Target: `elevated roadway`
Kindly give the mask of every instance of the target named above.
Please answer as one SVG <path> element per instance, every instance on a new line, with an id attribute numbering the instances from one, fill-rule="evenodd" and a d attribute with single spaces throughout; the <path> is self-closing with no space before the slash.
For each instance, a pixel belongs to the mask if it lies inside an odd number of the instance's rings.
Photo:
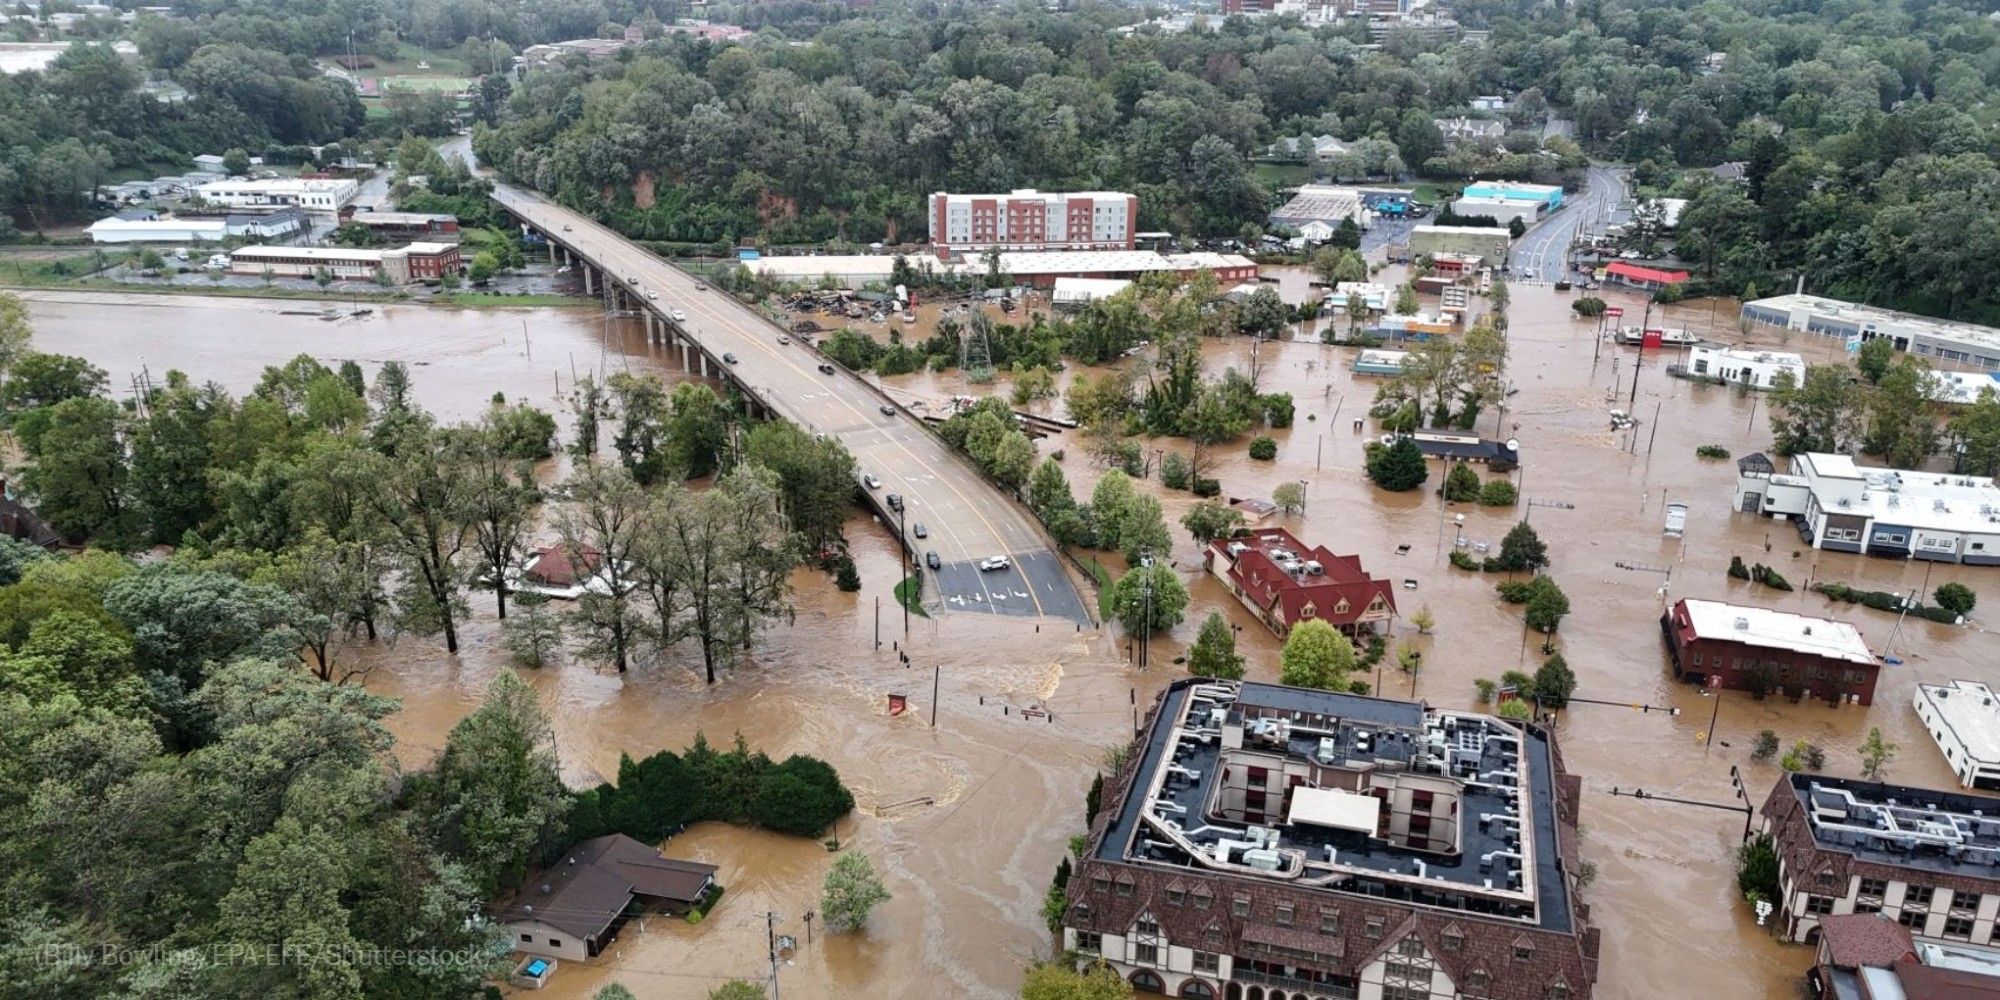
<path id="1" fill-rule="evenodd" d="M 1053 617 L 1088 623 L 1092 619 L 1062 560 L 1032 515 L 997 489 L 885 394 L 837 364 L 822 372 L 825 357 L 760 314 L 585 216 L 525 189 L 495 183 L 494 199 L 527 230 L 542 236 L 581 273 L 587 291 L 605 296 L 614 307 L 639 311 L 650 337 L 680 349 L 684 367 L 735 382 L 758 406 L 809 431 L 838 438 L 856 458 L 859 475 L 879 478 L 881 487 L 862 490 L 918 563 L 928 603 L 952 611 Z M 978 563 L 999 554 L 1012 564 L 1006 570 L 982 571 Z M 900 517 L 885 503 L 888 493 L 900 494 L 906 506 Z M 934 551 L 941 565 L 934 570 L 923 564 Z"/>

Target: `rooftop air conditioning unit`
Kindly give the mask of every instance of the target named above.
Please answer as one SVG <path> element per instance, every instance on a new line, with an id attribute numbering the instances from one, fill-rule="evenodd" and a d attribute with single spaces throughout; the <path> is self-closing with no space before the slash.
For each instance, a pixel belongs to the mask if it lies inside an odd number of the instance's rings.
<path id="1" fill-rule="evenodd" d="M 1316 560 L 1309 560 L 1304 563 L 1304 569 L 1307 574 L 1317 576 L 1323 574 L 1324 570 L 1322 564 Z"/>
<path id="2" fill-rule="evenodd" d="M 1747 631 L 1749 627 L 1749 621 L 1747 617 L 1737 617 L 1734 621 L 1734 629 L 1741 631 Z"/>

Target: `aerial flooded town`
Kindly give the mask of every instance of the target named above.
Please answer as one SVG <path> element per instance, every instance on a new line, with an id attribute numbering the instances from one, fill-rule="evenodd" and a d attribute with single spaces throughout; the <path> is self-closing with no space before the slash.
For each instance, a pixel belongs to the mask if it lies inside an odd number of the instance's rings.
<path id="1" fill-rule="evenodd" d="M 0 995 L 45 998 L 248 998 L 1504 1000 L 2000 998 L 2000 646 L 1987 627 L 2000 578 L 1999 20 L 1979 5 L 1310 0 L 1015 4 L 861 0 L 230 0 L 143 7 L 41 0 L 0 18 L 0 892 Z"/>

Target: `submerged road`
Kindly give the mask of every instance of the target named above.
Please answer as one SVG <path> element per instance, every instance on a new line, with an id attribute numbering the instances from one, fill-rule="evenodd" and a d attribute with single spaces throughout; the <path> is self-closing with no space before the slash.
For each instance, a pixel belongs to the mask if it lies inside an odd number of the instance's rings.
<path id="1" fill-rule="evenodd" d="M 894 533 L 899 519 L 885 507 L 886 494 L 901 494 L 906 506 L 900 530 L 936 604 L 952 611 L 1055 617 L 1086 623 L 1093 621 L 1062 560 L 1027 511 L 1000 492 L 910 415 L 854 374 L 835 364 L 831 374 L 818 370 L 824 358 L 760 314 L 583 215 L 525 189 L 495 183 L 494 199 L 516 218 L 602 272 L 603 281 L 624 288 L 632 300 L 699 346 L 720 374 L 737 382 L 777 415 L 809 431 L 838 438 L 857 459 L 858 475 L 877 477 L 882 486 L 866 491 Z M 1004 554 L 1011 564 L 1004 570 L 980 570 L 980 560 Z M 940 558 L 938 571 L 922 566 L 932 551 Z"/>

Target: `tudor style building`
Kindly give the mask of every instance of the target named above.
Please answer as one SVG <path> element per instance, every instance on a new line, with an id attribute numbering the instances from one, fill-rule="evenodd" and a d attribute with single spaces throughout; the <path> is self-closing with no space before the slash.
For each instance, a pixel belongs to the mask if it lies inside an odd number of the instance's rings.
<path id="1" fill-rule="evenodd" d="M 1194 1000 L 1577 1000 L 1590 997 L 1597 970 L 1599 937 L 1572 891 L 1580 779 L 1566 773 L 1552 733 L 1486 716 L 1432 709 L 1420 704 L 1249 682 L 1195 679 L 1173 682 L 1159 697 L 1130 762 L 1116 779 L 1068 887 L 1061 949 L 1109 965 L 1136 987 Z"/>
<path id="2" fill-rule="evenodd" d="M 1262 528 L 1243 536 L 1212 541 L 1203 554 L 1204 566 L 1280 638 L 1302 621 L 1318 617 L 1351 636 L 1372 630 L 1396 617 L 1395 591 L 1389 582 L 1369 576 L 1356 555 L 1338 556 L 1322 545 L 1309 548 L 1284 528 Z"/>
<path id="3" fill-rule="evenodd" d="M 1779 925 L 1790 940 L 1814 944 L 1820 937 L 1822 916 L 1879 912 L 1921 938 L 2000 946 L 2000 804 L 2000 799 L 1814 774 L 1782 775 L 1761 807 L 1762 831 L 1772 836 L 1780 867 Z"/>

